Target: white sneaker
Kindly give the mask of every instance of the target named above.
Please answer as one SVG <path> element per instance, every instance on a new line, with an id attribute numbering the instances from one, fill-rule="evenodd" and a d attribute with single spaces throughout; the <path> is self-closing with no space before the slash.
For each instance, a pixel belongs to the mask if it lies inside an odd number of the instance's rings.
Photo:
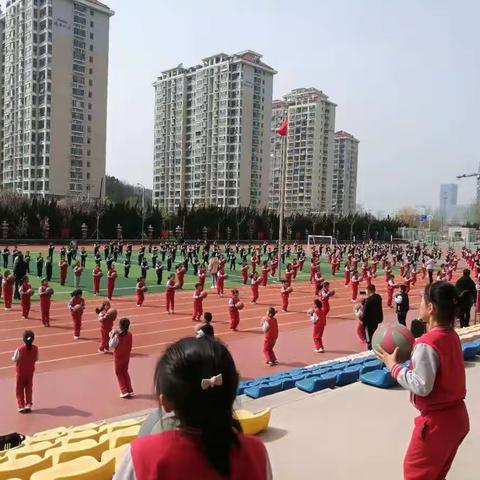
<path id="1" fill-rule="evenodd" d="M 120 398 L 127 398 L 131 395 L 128 393 L 122 393 L 124 394 L 120 394 Z"/>
<path id="2" fill-rule="evenodd" d="M 25 412 L 25 408 L 18 408 L 18 412 L 20 413 L 24 413 Z"/>
<path id="3" fill-rule="evenodd" d="M 324 351 L 324 349 L 320 348 L 322 349 L 315 349 L 314 352 L 317 353 L 323 353 Z"/>
<path id="4" fill-rule="evenodd" d="M 74 340 L 78 340 L 81 338 L 78 336 L 74 336 L 74 338 L 73 336 Z"/>

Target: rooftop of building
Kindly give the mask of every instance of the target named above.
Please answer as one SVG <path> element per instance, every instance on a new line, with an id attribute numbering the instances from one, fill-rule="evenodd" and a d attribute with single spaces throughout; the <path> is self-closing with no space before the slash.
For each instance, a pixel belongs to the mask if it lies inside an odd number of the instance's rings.
<path id="1" fill-rule="evenodd" d="M 336 107 L 336 104 L 330 100 L 328 96 L 322 91 L 318 89 L 313 87 L 307 88 L 300 88 L 294 89 L 290 92 L 284 95 L 283 97 L 286 102 L 296 102 L 300 101 L 309 103 L 321 101 L 326 102 Z"/>
<path id="2" fill-rule="evenodd" d="M 341 130 L 335 133 L 335 138 L 338 139 L 350 139 L 358 142 L 359 140 L 357 139 L 351 134 L 345 131 Z"/>

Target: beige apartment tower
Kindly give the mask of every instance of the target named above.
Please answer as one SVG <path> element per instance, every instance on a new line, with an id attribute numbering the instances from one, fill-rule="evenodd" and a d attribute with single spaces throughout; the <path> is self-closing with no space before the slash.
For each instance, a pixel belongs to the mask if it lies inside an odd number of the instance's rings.
<path id="1" fill-rule="evenodd" d="M 0 20 L 4 61 L 1 67 L 2 94 L 0 98 L 1 106 L 1 189 L 23 194 L 30 197 L 68 197 L 97 198 L 100 194 L 100 185 L 105 175 L 109 21 L 114 12 L 98 0 L 9 0 Z"/>
<path id="2" fill-rule="evenodd" d="M 269 208 L 275 210 L 279 208 L 280 199 L 282 139 L 276 134 L 276 130 L 288 114 L 288 121 L 286 171 L 285 211 L 287 215 L 298 213 L 305 214 L 322 213 L 329 214 L 332 209 L 332 183 L 334 148 L 335 120 L 336 105 L 321 91 L 314 88 L 300 88 L 292 91 L 279 100 L 273 101 L 272 114 L 270 160 L 271 175 L 269 185 Z"/>
<path id="3" fill-rule="evenodd" d="M 241 206 L 259 208 L 267 206 L 268 200 L 270 137 L 273 76 L 276 71 L 261 61 L 261 55 L 250 50 L 231 55 L 221 53 L 203 59 L 201 64 L 187 68 L 182 65 L 163 72 L 155 83 L 154 159 L 153 203 L 171 213 L 180 206 L 217 206 L 231 208 Z"/>

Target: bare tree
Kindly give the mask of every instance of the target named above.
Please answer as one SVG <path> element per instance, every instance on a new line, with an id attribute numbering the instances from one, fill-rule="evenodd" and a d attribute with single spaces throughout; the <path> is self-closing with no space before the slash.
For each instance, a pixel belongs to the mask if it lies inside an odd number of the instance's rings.
<path id="1" fill-rule="evenodd" d="M 238 207 L 235 210 L 236 227 L 237 231 L 237 241 L 241 240 L 240 239 L 240 227 L 246 220 L 250 212 L 249 207 L 246 208 Z"/>

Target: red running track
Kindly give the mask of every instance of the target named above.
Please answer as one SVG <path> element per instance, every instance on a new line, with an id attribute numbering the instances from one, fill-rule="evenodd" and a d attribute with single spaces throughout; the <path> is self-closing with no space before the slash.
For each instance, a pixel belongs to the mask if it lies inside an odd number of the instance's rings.
<path id="1" fill-rule="evenodd" d="M 75 425 L 117 416 L 155 406 L 153 395 L 152 375 L 156 359 L 168 344 L 182 337 L 192 335 L 195 324 L 191 321 L 193 291 L 176 291 L 176 315 L 166 315 L 164 294 L 147 294 L 144 307 L 136 307 L 135 297 L 120 297 L 111 303 L 119 312 L 119 318 L 127 317 L 131 320 L 134 345 L 130 370 L 136 397 L 131 400 L 120 400 L 110 355 L 98 355 L 99 325 L 94 309 L 101 301 L 89 300 L 83 319 L 81 340 L 74 342 L 70 315 L 64 302 L 52 302 L 50 330 L 41 325 L 38 303 L 34 303 L 29 320 L 20 320 L 20 307 L 16 305 L 12 311 L 0 313 L 0 386 L 3 407 L 0 411 L 0 423 L 3 433 L 17 431 L 29 434 L 52 427 Z M 229 331 L 227 297 L 219 298 L 212 289 L 204 302 L 204 311 L 212 311 L 216 335 L 229 345 L 242 378 L 250 378 L 306 365 L 359 352 L 365 348 L 357 339 L 355 334 L 356 320 L 353 314 L 350 288 L 343 287 L 343 279 L 330 281 L 337 294 L 332 299 L 324 341 L 327 351 L 323 354 L 314 354 L 311 336 L 311 325 L 305 312 L 312 305 L 313 287 L 305 282 L 294 284 L 294 291 L 290 297 L 289 313 L 278 312 L 280 336 L 275 349 L 281 364 L 274 368 L 265 365 L 262 352 L 263 336 L 260 330 L 260 320 L 269 306 L 280 307 L 280 286 L 276 283 L 260 289 L 260 296 L 258 305 L 250 304 L 250 287 L 240 287 L 240 296 L 245 304 L 238 333 Z M 10 358 L 20 344 L 22 333 L 27 328 L 34 329 L 40 352 L 34 382 L 34 412 L 29 415 L 16 414 L 14 382 L 15 368 Z M 408 318 L 414 318 L 421 288 L 425 283 L 420 280 L 410 293 L 412 312 Z M 385 295 L 384 276 L 377 278 L 377 289 L 380 294 Z M 394 317 L 386 307 L 386 320 L 391 321 Z"/>

